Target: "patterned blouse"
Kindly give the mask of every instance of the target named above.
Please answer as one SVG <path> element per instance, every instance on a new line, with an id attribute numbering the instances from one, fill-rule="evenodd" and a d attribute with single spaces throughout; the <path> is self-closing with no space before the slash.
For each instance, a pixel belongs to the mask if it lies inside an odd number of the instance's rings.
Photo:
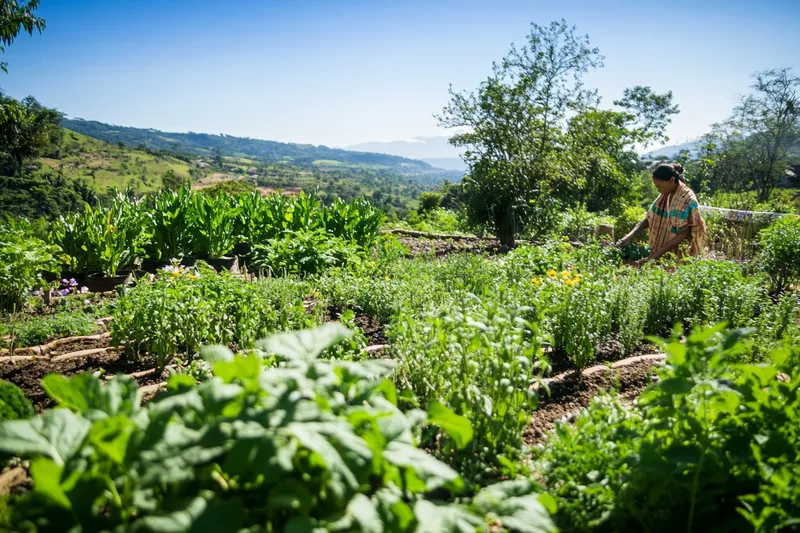
<path id="1" fill-rule="evenodd" d="M 647 214 L 649 226 L 649 245 L 652 250 L 659 250 L 676 235 L 686 230 L 691 232 L 689 238 L 689 253 L 693 256 L 699 256 L 703 255 L 705 243 L 706 226 L 700 213 L 698 204 L 695 194 L 683 182 L 679 182 L 678 187 L 674 192 L 668 195 L 661 194 L 652 204 Z"/>

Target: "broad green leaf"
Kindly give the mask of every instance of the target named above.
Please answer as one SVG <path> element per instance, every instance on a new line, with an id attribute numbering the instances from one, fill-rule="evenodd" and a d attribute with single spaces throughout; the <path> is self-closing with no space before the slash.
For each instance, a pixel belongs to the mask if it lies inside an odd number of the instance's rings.
<path id="1" fill-rule="evenodd" d="M 449 437 L 455 441 L 458 449 L 462 449 L 466 447 L 472 439 L 473 435 L 473 429 L 469 420 L 462 416 L 456 415 L 453 411 L 443 404 L 437 401 L 433 401 L 428 408 L 428 423 L 438 425 Z"/>
<path id="2" fill-rule="evenodd" d="M 409 469 L 424 483 L 426 490 L 433 490 L 448 484 L 453 490 L 458 490 L 463 486 L 463 482 L 455 471 L 445 464 L 436 459 L 424 451 L 413 446 L 398 441 L 394 441 L 389 443 L 384 451 L 384 457 L 386 461 L 396 466 Z"/>
<path id="3" fill-rule="evenodd" d="M 348 511 L 352 516 L 355 521 L 360 527 L 363 533 L 384 533 L 383 523 L 373 502 L 368 497 L 363 494 L 357 494 L 350 502 L 348 506 Z"/>
<path id="4" fill-rule="evenodd" d="M 234 356 L 233 352 L 225 346 L 217 345 L 211 345 L 207 346 L 203 346 L 200 351 L 200 356 L 209 363 L 214 363 L 223 361 L 225 362 L 229 362 L 233 360 Z"/>
<path id="5" fill-rule="evenodd" d="M 258 342 L 256 346 L 263 351 L 281 356 L 291 360 L 300 360 L 309 361 L 314 359 L 326 349 L 335 344 L 352 336 L 353 332 L 343 325 L 338 323 L 328 323 L 318 328 L 274 335 Z"/>
<path id="6" fill-rule="evenodd" d="M 56 409 L 46 411 L 41 415 L 29 420 L 19 420 L 0 423 L 0 451 L 24 457 L 46 456 L 51 458 L 57 465 L 61 466 L 79 450 L 92 425 L 90 421 L 79 416 L 67 409 Z"/>
<path id="7" fill-rule="evenodd" d="M 287 426 L 286 431 L 295 437 L 301 446 L 317 453 L 322 459 L 332 475 L 336 476 L 342 480 L 351 489 L 357 488 L 358 483 L 355 477 L 335 447 L 329 443 L 327 439 L 313 428 L 307 424 L 297 423 L 292 423 Z"/>
<path id="8" fill-rule="evenodd" d="M 484 520 L 466 509 L 455 505 L 437 505 L 424 499 L 415 503 L 414 510 L 417 521 L 416 533 L 475 533 L 476 529 L 484 526 Z"/>
<path id="9" fill-rule="evenodd" d="M 41 385 L 45 392 L 61 406 L 83 413 L 88 409 L 88 402 L 86 396 L 86 391 L 87 381 L 91 381 L 91 374 L 82 374 L 70 379 L 60 374 L 48 374 L 42 380 Z M 87 377 L 80 377 L 78 376 L 89 376 Z"/>
<path id="10" fill-rule="evenodd" d="M 256 354 L 251 354 L 247 356 L 238 356 L 229 361 L 218 361 L 213 364 L 213 369 L 214 375 L 226 383 L 231 383 L 235 381 L 239 381 L 243 383 L 253 382 L 257 379 L 261 372 L 262 361 Z"/>
<path id="11" fill-rule="evenodd" d="M 555 527 L 546 508 L 541 502 L 533 484 L 526 480 L 517 480 L 497 483 L 483 489 L 474 497 L 473 504 L 483 514 L 498 518 L 502 522 L 503 526 L 521 533 L 543 533 L 554 531 Z"/>
<path id="12" fill-rule="evenodd" d="M 123 464 L 126 454 L 129 440 L 136 428 L 135 424 L 126 417 L 122 415 L 111 417 L 95 422 L 89 434 L 89 441 L 97 450 L 101 454 L 106 456 L 116 463 Z"/>
<path id="13" fill-rule="evenodd" d="M 34 491 L 38 494 L 55 504 L 66 509 L 71 509 L 71 504 L 61 485 L 60 480 L 63 470 L 63 466 L 57 464 L 49 458 L 43 457 L 38 457 L 31 462 L 30 470 L 34 485 Z"/>
<path id="14" fill-rule="evenodd" d="M 237 531 L 242 527 L 245 510 L 243 503 L 239 498 L 219 499 L 213 499 L 214 494 L 206 491 L 189 502 L 182 509 L 161 515 L 154 514 L 135 521 L 131 529 L 131 533 L 219 533 L 225 531 Z"/>

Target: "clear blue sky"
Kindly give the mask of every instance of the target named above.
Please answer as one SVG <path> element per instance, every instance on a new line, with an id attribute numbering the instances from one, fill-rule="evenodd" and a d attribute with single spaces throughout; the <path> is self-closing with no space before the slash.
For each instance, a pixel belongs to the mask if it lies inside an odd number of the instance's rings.
<path id="1" fill-rule="evenodd" d="M 586 77 L 587 84 L 598 88 L 608 105 L 626 87 L 637 84 L 650 85 L 658 91 L 673 90 L 681 111 L 668 132 L 675 142 L 704 133 L 710 124 L 728 116 L 736 96 L 746 90 L 752 71 L 785 65 L 800 71 L 800 0 L 588 1 L 350 0 L 230 0 L 42 0 L 39 13 L 48 23 L 43 35 L 22 36 L 6 51 L 10 74 L 0 74 L 0 87 L 15 98 L 31 95 L 71 116 L 169 131 L 221 133 L 283 141 L 341 146 L 361 142 L 441 134 L 432 115 L 446 103 L 449 82 L 459 89 L 473 89 L 490 71 L 491 62 L 504 56 L 512 42 L 522 43 L 532 21 L 543 24 L 562 17 L 586 34 L 605 56 L 605 68 Z"/>

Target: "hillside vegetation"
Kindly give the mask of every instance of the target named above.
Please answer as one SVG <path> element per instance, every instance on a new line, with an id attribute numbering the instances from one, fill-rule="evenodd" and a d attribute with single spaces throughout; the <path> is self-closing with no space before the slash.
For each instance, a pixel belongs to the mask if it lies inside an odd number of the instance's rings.
<path id="1" fill-rule="evenodd" d="M 63 146 L 39 160 L 43 166 L 43 170 L 52 169 L 70 179 L 85 179 L 95 191 L 101 193 L 113 187 L 121 189 L 128 187 L 141 192 L 148 192 L 160 189 L 162 177 L 171 170 L 175 175 L 186 179 L 190 178 L 191 167 L 189 162 L 169 156 L 130 149 L 126 147 L 107 143 L 70 130 L 64 130 Z"/>
<path id="2" fill-rule="evenodd" d="M 213 155 L 218 152 L 228 155 L 259 158 L 265 162 L 280 162 L 306 166 L 310 165 L 371 167 L 390 169 L 402 175 L 411 177 L 421 184 L 431 184 L 446 179 L 459 179 L 462 173 L 438 169 L 423 161 L 383 154 L 350 151 L 306 144 L 285 143 L 223 135 L 216 135 L 201 133 L 167 133 L 156 130 L 118 126 L 80 119 L 63 119 L 63 125 L 72 130 L 111 143 L 123 142 L 127 145 L 186 152 L 204 155 Z"/>

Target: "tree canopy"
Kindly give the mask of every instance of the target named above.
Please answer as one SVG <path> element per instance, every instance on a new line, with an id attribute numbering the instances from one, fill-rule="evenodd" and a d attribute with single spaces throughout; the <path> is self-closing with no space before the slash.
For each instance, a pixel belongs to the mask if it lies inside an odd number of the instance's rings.
<path id="1" fill-rule="evenodd" d="M 475 227 L 492 230 L 504 245 L 513 245 L 516 235 L 523 233 L 544 233 L 552 228 L 563 207 L 584 202 L 596 210 L 606 209 L 619 210 L 633 192 L 632 181 L 638 159 L 633 149 L 637 143 L 647 143 L 665 139 L 664 130 L 678 109 L 672 102 L 672 93 L 656 94 L 649 87 L 639 86 L 626 90 L 622 99 L 615 102 L 621 111 L 599 109 L 600 101 L 596 91 L 585 87 L 582 80 L 584 74 L 603 65 L 603 58 L 598 49 L 591 46 L 588 36 L 577 35 L 575 27 L 562 20 L 546 26 L 532 25 L 524 47 L 512 46 L 507 56 L 493 65 L 492 74 L 473 91 L 457 92 L 450 88 L 451 101 L 436 118 L 444 128 L 466 128 L 467 132 L 456 135 L 450 140 L 453 145 L 464 149 L 469 172 L 462 183 L 469 221 Z"/>
<path id="2" fill-rule="evenodd" d="M 5 47 L 12 44 L 20 32 L 24 31 L 30 35 L 35 31 L 42 32 L 45 28 L 45 21 L 33 13 L 39 6 L 39 0 L 18 1 L 16 0 L 0 0 L 0 53 L 5 53 Z M 7 62 L 0 62 L 0 69 L 7 73 Z"/>

